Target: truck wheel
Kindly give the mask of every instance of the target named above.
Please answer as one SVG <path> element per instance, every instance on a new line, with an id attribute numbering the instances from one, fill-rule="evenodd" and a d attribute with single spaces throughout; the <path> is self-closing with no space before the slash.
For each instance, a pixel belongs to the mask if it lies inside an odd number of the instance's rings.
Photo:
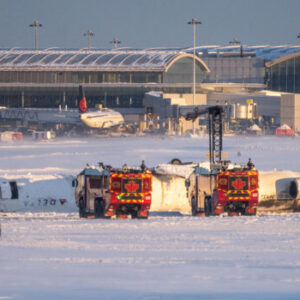
<path id="1" fill-rule="evenodd" d="M 257 211 L 257 209 L 256 208 L 252 208 L 250 212 L 249 209 L 249 207 L 246 207 L 245 211 L 245 215 L 251 216 L 252 215 L 256 215 Z"/>
<path id="2" fill-rule="evenodd" d="M 149 213 L 148 211 L 147 214 L 142 216 L 141 215 L 140 216 L 138 212 L 137 217 L 139 219 L 148 219 Z"/>
<path id="3" fill-rule="evenodd" d="M 131 215 L 132 219 L 136 219 L 138 216 L 138 212 L 136 211 L 132 212 Z"/>
<path id="4" fill-rule="evenodd" d="M 211 196 L 206 196 L 205 199 L 205 216 L 209 216 L 212 215 L 212 207 L 211 200 Z"/>
<path id="5" fill-rule="evenodd" d="M 103 218 L 105 214 L 105 201 L 101 198 L 96 198 L 95 201 L 94 206 L 95 204 L 94 212 L 95 218 Z"/>
<path id="6" fill-rule="evenodd" d="M 197 216 L 197 205 L 195 197 L 193 197 L 191 201 L 191 208 L 192 216 Z"/>
<path id="7" fill-rule="evenodd" d="M 180 159 L 176 158 L 175 158 L 171 160 L 171 164 L 176 165 L 181 165 L 182 163 Z"/>
<path id="8" fill-rule="evenodd" d="M 83 198 L 80 198 L 79 201 L 79 216 L 80 218 L 84 218 L 86 216 L 85 213 L 84 201 Z"/>

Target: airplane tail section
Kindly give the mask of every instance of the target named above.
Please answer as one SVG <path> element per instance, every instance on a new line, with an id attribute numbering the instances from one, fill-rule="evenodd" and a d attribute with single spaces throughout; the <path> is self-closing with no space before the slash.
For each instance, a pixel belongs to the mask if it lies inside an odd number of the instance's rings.
<path id="1" fill-rule="evenodd" d="M 79 107 L 79 111 L 80 113 L 84 113 L 87 112 L 87 103 L 83 87 L 81 84 L 79 87 L 79 100 L 80 98 Z"/>

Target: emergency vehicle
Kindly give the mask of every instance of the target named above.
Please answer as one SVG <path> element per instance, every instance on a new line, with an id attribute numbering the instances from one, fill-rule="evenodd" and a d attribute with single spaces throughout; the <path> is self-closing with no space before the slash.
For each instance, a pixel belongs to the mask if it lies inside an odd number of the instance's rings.
<path id="1" fill-rule="evenodd" d="M 238 215 L 255 215 L 257 210 L 259 196 L 258 189 L 258 179 L 259 173 L 254 167 L 242 166 L 237 167 L 230 169 L 226 169 L 210 172 L 206 169 L 200 167 L 196 167 L 195 171 L 190 180 L 189 195 L 192 211 L 192 215 L 199 216 L 219 215 L 225 213 L 231 216 Z"/>
<path id="2" fill-rule="evenodd" d="M 255 215 L 257 210 L 259 195 L 259 174 L 250 158 L 247 164 L 243 166 L 232 164 L 228 161 L 222 160 L 223 141 L 222 118 L 223 108 L 220 106 L 205 107 L 203 110 L 195 109 L 194 112 L 186 114 L 186 119 L 195 121 L 197 117 L 204 114 L 208 114 L 209 144 L 209 151 L 210 165 L 209 169 L 201 167 L 196 167 L 191 179 L 187 182 L 188 194 L 191 203 L 192 215 L 197 216 L 201 216 L 218 215 L 224 213 L 231 215 Z"/>
<path id="3" fill-rule="evenodd" d="M 127 218 L 130 214 L 132 218 L 147 219 L 151 205 L 152 195 L 152 175 L 150 170 L 147 169 L 143 163 L 140 169 L 128 169 L 125 164 L 121 169 L 113 169 L 106 167 L 98 169 L 87 166 L 77 177 L 76 198 L 76 203 L 79 208 L 79 213 L 80 217 L 109 218 L 115 216 L 118 218 Z"/>

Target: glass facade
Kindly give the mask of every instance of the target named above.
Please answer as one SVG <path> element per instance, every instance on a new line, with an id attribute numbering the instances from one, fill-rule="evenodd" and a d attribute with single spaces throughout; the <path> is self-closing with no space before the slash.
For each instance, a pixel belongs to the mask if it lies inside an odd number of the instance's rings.
<path id="1" fill-rule="evenodd" d="M 163 82 L 166 83 L 178 83 L 176 82 L 185 83 L 189 83 L 193 82 L 193 59 L 190 57 L 184 57 L 173 64 L 167 72 L 163 73 Z M 198 63 L 196 63 L 196 82 L 199 83 L 203 82 L 204 78 L 205 78 L 205 74 Z"/>
<path id="2" fill-rule="evenodd" d="M 270 90 L 286 92 L 295 93 L 300 93 L 300 56 L 296 56 L 286 60 L 282 61 L 267 68 L 267 83 Z"/>
<path id="3" fill-rule="evenodd" d="M 63 71 L 0 71 L 0 83 L 13 83 L 11 82 L 20 83 L 46 83 L 50 84 L 65 83 L 134 83 L 162 83 L 162 72 L 94 72 L 92 71 L 90 72 Z M 173 78 L 174 80 L 177 78 Z"/>
<path id="4" fill-rule="evenodd" d="M 57 108 L 60 104 L 63 108 L 66 104 L 69 109 L 76 109 L 78 106 L 78 92 L 70 90 L 64 92 L 53 90 L 46 93 L 42 91 L 32 91 L 19 92 L 15 91 L 5 94 L 0 95 L 0 106 L 11 107 L 19 107 L 50 108 Z M 119 90 L 108 92 L 102 89 L 103 90 L 90 91 L 86 91 L 87 100 L 89 108 L 95 108 L 101 105 L 102 107 L 121 108 L 137 108 L 142 107 L 142 103 L 144 92 L 140 90 L 131 91 L 131 92 Z"/>
<path id="5" fill-rule="evenodd" d="M 0 49 L 0 82 L 2 86 L 0 90 L 0 105 L 11 107 L 55 107 L 66 105 L 70 108 L 77 108 L 78 98 L 78 84 L 86 84 L 86 94 L 89 107 L 96 107 L 100 104 L 104 107 L 123 108 L 142 107 L 144 94 L 149 91 L 161 91 L 169 93 L 191 93 L 192 83 L 193 60 L 190 54 L 185 55 L 181 52 L 171 51 L 82 51 L 52 50 L 48 51 L 20 50 L 15 53 L 11 53 Z M 197 83 L 202 82 L 205 76 L 206 66 L 197 59 L 196 61 Z"/>

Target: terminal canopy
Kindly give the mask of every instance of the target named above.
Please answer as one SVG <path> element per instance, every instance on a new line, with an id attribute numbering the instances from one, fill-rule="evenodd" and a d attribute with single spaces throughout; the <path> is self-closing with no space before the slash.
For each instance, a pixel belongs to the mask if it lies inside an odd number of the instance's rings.
<path id="1" fill-rule="evenodd" d="M 128 50 L 124 49 L 108 50 L 58 50 L 53 48 L 44 50 L 29 50 L 13 48 L 11 49 L 0 49 L 0 68 L 17 69 L 60 69 L 110 71 L 143 71 L 147 70 L 154 71 L 165 71 L 177 60 L 184 57 L 193 57 L 193 55 L 179 50 L 157 50 L 153 49 L 145 50 Z M 203 72 L 210 72 L 205 63 L 197 56 L 196 60 Z"/>

